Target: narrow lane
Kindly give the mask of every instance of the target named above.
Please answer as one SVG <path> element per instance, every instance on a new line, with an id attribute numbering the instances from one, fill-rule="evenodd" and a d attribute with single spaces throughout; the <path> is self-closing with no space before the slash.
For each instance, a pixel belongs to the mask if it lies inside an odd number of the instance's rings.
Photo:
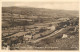
<path id="1" fill-rule="evenodd" d="M 64 30 L 64 28 L 61 29 L 54 32 L 49 35 L 46 36 L 42 38 L 40 38 L 36 40 L 32 40 L 29 42 L 35 43 L 39 42 L 39 41 L 50 37 L 55 35 L 60 32 Z"/>

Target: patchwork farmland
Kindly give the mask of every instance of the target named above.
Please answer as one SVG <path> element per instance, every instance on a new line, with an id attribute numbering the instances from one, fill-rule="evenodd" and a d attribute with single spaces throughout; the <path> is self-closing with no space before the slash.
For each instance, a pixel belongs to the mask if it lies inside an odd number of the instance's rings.
<path id="1" fill-rule="evenodd" d="M 3 8 L 2 13 L 2 49 L 18 50 L 27 50 L 25 49 L 30 50 L 77 50 L 79 49 L 78 45 L 79 46 L 79 20 L 78 12 L 77 11 L 73 11 L 59 10 L 44 9 L 38 8 L 28 8 L 12 7 L 3 7 L 2 10 Z M 58 48 L 55 48 L 56 46 Z M 54 48 L 52 48 L 53 46 Z M 48 48 L 45 48 L 46 47 Z"/>

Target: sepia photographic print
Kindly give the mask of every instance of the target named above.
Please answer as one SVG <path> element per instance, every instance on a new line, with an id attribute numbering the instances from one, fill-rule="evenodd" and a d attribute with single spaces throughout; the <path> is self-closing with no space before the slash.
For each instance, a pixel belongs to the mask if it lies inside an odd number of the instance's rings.
<path id="1" fill-rule="evenodd" d="M 41 2 L 37 1 L 31 2 L 23 2 L 25 1 L 21 2 L 19 1 L 17 2 L 13 2 L 9 1 L 11 2 L 6 1 L 2 2 L 2 27 L 1 32 L 2 30 L 1 37 L 1 41 L 2 41 L 1 45 L 1 49 L 4 50 L 79 50 L 79 11 L 78 0 L 75 2 L 65 2 L 67 1 L 61 2 L 56 1 L 54 2 L 55 1 L 47 2 L 49 1 Z"/>

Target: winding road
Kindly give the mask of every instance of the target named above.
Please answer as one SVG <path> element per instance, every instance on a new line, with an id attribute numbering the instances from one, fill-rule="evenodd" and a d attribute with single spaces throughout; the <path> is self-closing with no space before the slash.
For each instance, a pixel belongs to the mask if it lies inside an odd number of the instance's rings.
<path id="1" fill-rule="evenodd" d="M 57 34 L 58 33 L 64 30 L 64 28 L 63 28 L 59 30 L 57 30 L 49 35 L 46 36 L 42 38 L 36 39 L 38 40 L 32 40 L 28 42 L 35 43 L 39 42 L 39 41 L 50 37 Z"/>

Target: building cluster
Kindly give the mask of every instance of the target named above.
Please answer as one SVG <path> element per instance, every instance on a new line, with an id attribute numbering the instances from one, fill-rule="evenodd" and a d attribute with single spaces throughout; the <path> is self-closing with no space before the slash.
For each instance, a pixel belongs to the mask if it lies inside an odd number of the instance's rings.
<path id="1" fill-rule="evenodd" d="M 52 33 L 53 31 L 55 31 L 55 26 L 45 26 L 41 24 L 41 26 L 35 26 L 35 25 L 31 25 L 31 26 L 16 26 L 16 27 L 11 27 L 7 29 L 7 28 L 6 29 L 3 29 L 2 36 L 3 38 L 2 38 L 3 39 L 3 47 L 4 45 L 9 45 L 9 46 L 12 46 L 12 44 L 18 44 L 18 43 L 22 43 L 22 42 L 30 42 L 31 40 L 37 40 L 37 39 L 44 37 L 50 34 L 50 33 Z M 12 43 L 13 42 L 13 43 Z M 15 43 L 14 43 L 15 42 Z"/>

